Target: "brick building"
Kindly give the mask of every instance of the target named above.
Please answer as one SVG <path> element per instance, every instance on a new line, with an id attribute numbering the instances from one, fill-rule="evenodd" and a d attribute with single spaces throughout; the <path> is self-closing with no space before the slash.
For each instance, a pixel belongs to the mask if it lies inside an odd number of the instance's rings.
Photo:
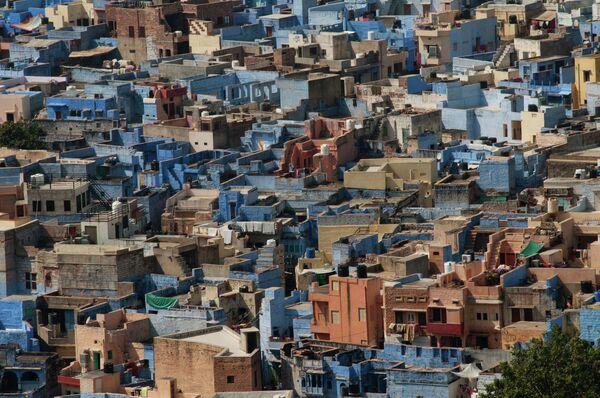
<path id="1" fill-rule="evenodd" d="M 168 378 L 176 379 L 177 388 L 184 394 L 199 394 L 203 396 L 211 396 L 217 392 L 232 392 L 262 390 L 261 369 L 258 330 L 254 328 L 242 330 L 240 334 L 225 326 L 217 326 L 197 331 L 170 335 L 154 338 L 154 357 L 162 359 L 155 364 L 155 379 L 159 380 Z"/>
<path id="2" fill-rule="evenodd" d="M 139 2 L 126 2 L 106 4 L 106 21 L 113 36 L 118 39 L 118 48 L 123 58 L 139 63 L 151 59 L 167 57 L 188 52 L 189 46 L 187 31 L 187 22 L 182 11 L 181 3 L 155 4 L 148 6 L 140 7 Z"/>

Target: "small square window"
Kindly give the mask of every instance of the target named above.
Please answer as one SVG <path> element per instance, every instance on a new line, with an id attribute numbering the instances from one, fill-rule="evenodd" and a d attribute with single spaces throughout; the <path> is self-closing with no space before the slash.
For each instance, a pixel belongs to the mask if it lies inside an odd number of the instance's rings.
<path id="1" fill-rule="evenodd" d="M 359 308 L 358 311 L 358 317 L 360 322 L 366 322 L 367 319 L 366 308 Z"/>
<path id="2" fill-rule="evenodd" d="M 55 210 L 55 204 L 53 200 L 50 200 L 46 201 L 46 211 L 49 212 L 54 212 Z"/>
<path id="3" fill-rule="evenodd" d="M 37 290 L 37 274 L 35 273 L 26 272 L 25 275 L 25 285 L 26 289 L 31 290 Z"/>
<path id="4" fill-rule="evenodd" d="M 69 200 L 64 200 L 63 204 L 63 208 L 65 212 L 70 212 L 71 210 L 71 201 Z"/>
<path id="5" fill-rule="evenodd" d="M 112 360 L 113 356 L 113 354 L 112 350 L 108 350 L 107 354 L 108 360 Z"/>
<path id="6" fill-rule="evenodd" d="M 339 324 L 340 321 L 339 316 L 339 312 L 337 311 L 331 311 L 331 323 L 335 324 Z"/>
<path id="7" fill-rule="evenodd" d="M 227 382 L 228 384 L 232 384 L 236 381 L 235 380 L 234 376 L 227 376 Z"/>

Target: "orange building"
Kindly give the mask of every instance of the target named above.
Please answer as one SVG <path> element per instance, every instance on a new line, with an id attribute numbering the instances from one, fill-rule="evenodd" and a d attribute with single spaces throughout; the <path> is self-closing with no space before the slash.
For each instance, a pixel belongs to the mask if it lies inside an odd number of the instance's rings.
<path id="1" fill-rule="evenodd" d="M 348 276 L 348 267 L 340 267 L 337 275 L 329 276 L 329 284 L 319 287 L 314 284 L 309 294 L 309 299 L 312 303 L 313 309 L 313 320 L 311 324 L 311 332 L 314 333 L 316 339 L 374 346 L 381 344 L 383 340 L 383 317 L 381 289 L 381 279 L 367 277 L 366 267 L 361 265 L 357 271 L 357 277 Z"/>

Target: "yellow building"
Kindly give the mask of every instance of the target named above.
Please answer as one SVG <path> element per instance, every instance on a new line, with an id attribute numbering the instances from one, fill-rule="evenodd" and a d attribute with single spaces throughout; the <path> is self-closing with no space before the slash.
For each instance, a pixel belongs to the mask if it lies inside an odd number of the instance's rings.
<path id="1" fill-rule="evenodd" d="M 221 36 L 213 32 L 213 21 L 193 20 L 190 23 L 189 41 L 190 51 L 195 54 L 212 54 L 213 52 L 221 49 Z"/>
<path id="2" fill-rule="evenodd" d="M 411 181 L 420 181 L 431 184 L 437 181 L 437 175 L 436 160 L 432 158 L 381 158 L 379 159 L 362 159 L 351 169 L 344 173 L 344 186 L 347 188 L 362 189 L 385 190 L 404 190 L 404 183 Z"/>
<path id="3" fill-rule="evenodd" d="M 592 54 L 588 55 L 575 57 L 575 86 L 573 94 L 573 108 L 576 109 L 583 107 L 586 102 L 587 83 L 592 82 L 596 83 L 600 81 L 600 54 Z"/>
<path id="4" fill-rule="evenodd" d="M 94 24 L 94 8 L 92 0 L 83 0 L 71 3 L 59 4 L 54 6 L 46 7 L 45 14 L 49 23 L 53 24 L 55 30 L 70 26 L 86 26 Z"/>

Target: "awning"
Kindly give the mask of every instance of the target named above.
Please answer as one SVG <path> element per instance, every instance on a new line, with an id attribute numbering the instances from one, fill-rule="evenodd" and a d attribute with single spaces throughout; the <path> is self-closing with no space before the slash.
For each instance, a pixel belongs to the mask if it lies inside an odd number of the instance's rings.
<path id="1" fill-rule="evenodd" d="M 173 307 L 177 302 L 177 298 L 171 297 L 163 297 L 154 295 L 149 293 L 150 294 L 146 294 L 146 300 L 147 304 L 156 309 L 168 309 Z"/>
<path id="2" fill-rule="evenodd" d="M 106 46 L 100 46 L 95 48 L 87 50 L 78 51 L 74 51 L 70 53 L 69 58 L 84 58 L 96 56 L 109 54 L 111 52 L 116 49 L 116 47 Z"/>
<path id="3" fill-rule="evenodd" d="M 545 21 L 551 21 L 555 19 L 557 14 L 556 13 L 555 11 L 546 11 L 536 17 L 532 18 L 532 20 Z"/>
<path id="4" fill-rule="evenodd" d="M 457 372 L 451 372 L 454 374 L 459 377 L 469 379 L 474 379 L 478 378 L 481 372 L 481 370 L 473 363 L 466 365 L 461 371 Z"/>
<path id="5" fill-rule="evenodd" d="M 13 28 L 29 32 L 31 32 L 40 27 L 42 23 L 42 14 L 38 14 L 37 16 L 29 18 L 29 19 L 21 23 L 13 24 L 9 25 Z"/>
<path id="6" fill-rule="evenodd" d="M 535 243 L 537 242 L 530 241 L 528 245 L 519 253 L 519 256 L 526 257 L 526 258 L 534 255 L 540 252 L 544 246 L 544 244 L 542 243 Z"/>

